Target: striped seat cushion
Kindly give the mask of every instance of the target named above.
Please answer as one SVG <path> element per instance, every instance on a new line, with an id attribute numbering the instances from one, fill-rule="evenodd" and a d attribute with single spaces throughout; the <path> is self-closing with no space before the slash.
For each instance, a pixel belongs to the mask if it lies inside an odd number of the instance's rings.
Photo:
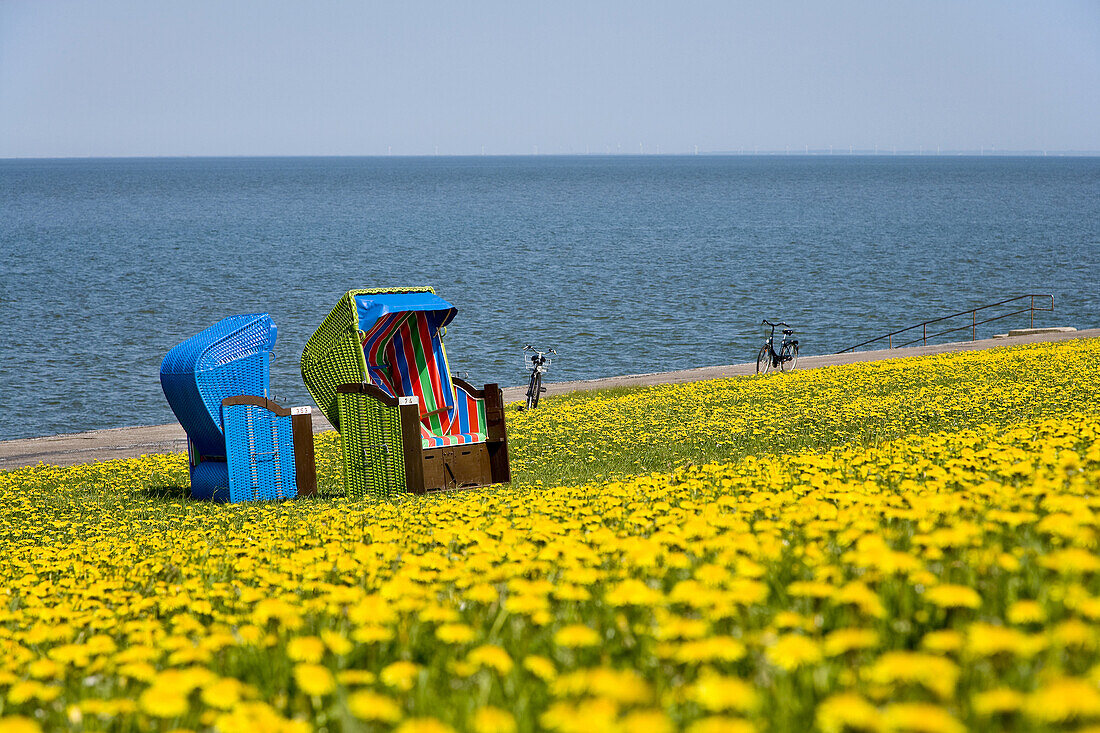
<path id="1" fill-rule="evenodd" d="M 443 446 L 452 446 L 464 444 L 485 442 L 486 438 L 485 433 L 466 433 L 450 434 L 442 436 L 434 436 L 432 435 L 424 436 L 422 430 L 422 444 L 423 448 L 431 448 Z"/>
<path id="2" fill-rule="evenodd" d="M 449 432 L 441 436 L 432 434 L 421 424 L 422 445 L 425 448 L 483 442 L 487 440 L 484 401 L 473 397 L 461 387 L 455 384 L 455 409 Z"/>

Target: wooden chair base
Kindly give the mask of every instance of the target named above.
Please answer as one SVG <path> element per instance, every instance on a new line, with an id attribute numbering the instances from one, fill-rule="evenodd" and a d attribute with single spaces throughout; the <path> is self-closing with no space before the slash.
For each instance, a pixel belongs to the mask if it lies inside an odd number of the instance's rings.
<path id="1" fill-rule="evenodd" d="M 338 394 L 372 399 L 386 408 L 399 410 L 401 455 L 403 463 L 404 491 L 415 494 L 481 487 L 511 481 L 502 394 L 497 384 L 488 384 L 480 391 L 461 380 L 455 380 L 474 397 L 485 400 L 486 442 L 423 448 L 420 426 L 419 407 L 413 399 L 390 396 L 375 385 L 364 383 L 343 384 L 338 387 Z M 352 493 L 349 471 L 354 463 L 358 472 L 359 453 L 364 451 L 362 429 L 353 425 L 341 425 L 341 439 L 345 455 L 345 482 Z M 371 451 L 368 447 L 362 461 L 364 468 L 372 461 Z M 368 493 L 382 495 L 389 493 L 364 486 Z M 387 449 L 383 460 L 389 460 L 392 452 Z M 387 475 L 389 471 L 380 471 L 379 475 Z"/>

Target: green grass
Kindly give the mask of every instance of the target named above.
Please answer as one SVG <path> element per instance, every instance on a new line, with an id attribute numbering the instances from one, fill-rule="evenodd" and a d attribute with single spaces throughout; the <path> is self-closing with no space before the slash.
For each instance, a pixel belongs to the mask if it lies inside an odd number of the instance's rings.
<path id="1" fill-rule="evenodd" d="M 823 368 L 798 372 L 673 385 L 580 392 L 546 399 L 535 412 L 508 410 L 507 417 L 513 460 L 513 480 L 516 485 L 577 484 L 604 478 L 671 470 L 688 463 L 734 461 L 749 455 L 781 455 L 806 450 L 821 451 L 842 445 L 870 446 L 904 436 L 987 426 L 992 430 L 1042 418 L 1100 410 L 1100 395 L 1084 375 L 1100 373 L 1100 338 Z"/>
<path id="2" fill-rule="evenodd" d="M 1100 374 L 1100 338 L 814 369 L 789 373 L 647 387 L 626 387 L 572 393 L 544 399 L 536 411 L 520 411 L 514 403 L 506 411 L 512 461 L 513 491 L 553 485 L 573 485 L 652 472 L 668 472 L 688 464 L 735 461 L 750 455 L 780 455 L 807 451 L 823 451 L 841 445 L 869 446 L 904 436 L 987 426 L 990 431 L 1045 417 L 1100 410 L 1100 394 L 1082 374 Z M 327 432 L 317 436 L 318 480 L 324 496 L 343 495 L 337 433 Z M 145 478 L 140 484 L 141 493 L 162 499 L 165 505 L 187 500 L 188 476 L 181 464 Z M 95 500 L 111 487 L 70 481 L 56 496 L 59 504 Z"/>

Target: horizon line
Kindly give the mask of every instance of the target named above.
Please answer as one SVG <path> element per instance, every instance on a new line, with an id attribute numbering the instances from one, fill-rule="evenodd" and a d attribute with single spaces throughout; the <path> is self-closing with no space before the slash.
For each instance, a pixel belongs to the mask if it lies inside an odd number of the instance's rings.
<path id="1" fill-rule="evenodd" d="M 202 154 L 156 154 L 11 156 L 0 156 L 0 161 L 64 160 L 133 160 L 230 159 L 365 158 L 578 158 L 591 157 L 614 158 L 647 158 L 654 157 L 677 158 L 700 157 L 1095 157 L 1100 156 L 1100 150 L 1061 149 L 1057 150 L 1030 149 L 1010 150 L 987 150 L 966 148 L 929 151 L 920 149 L 878 150 L 871 148 L 839 151 L 826 149 L 804 149 L 799 150 L 777 149 L 749 151 L 729 150 L 665 153 L 597 153 L 593 152 L 543 153 L 380 153 L 369 154 L 349 153 L 326 154 L 322 153 Z"/>

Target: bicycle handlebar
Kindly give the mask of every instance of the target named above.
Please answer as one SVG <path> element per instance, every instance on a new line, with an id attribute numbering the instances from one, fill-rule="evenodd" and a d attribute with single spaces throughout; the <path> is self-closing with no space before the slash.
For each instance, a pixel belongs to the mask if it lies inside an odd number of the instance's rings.
<path id="1" fill-rule="evenodd" d="M 783 322 L 772 323 L 766 319 L 761 321 L 761 325 L 768 325 L 773 327 L 784 326 L 791 327 L 789 323 Z"/>

